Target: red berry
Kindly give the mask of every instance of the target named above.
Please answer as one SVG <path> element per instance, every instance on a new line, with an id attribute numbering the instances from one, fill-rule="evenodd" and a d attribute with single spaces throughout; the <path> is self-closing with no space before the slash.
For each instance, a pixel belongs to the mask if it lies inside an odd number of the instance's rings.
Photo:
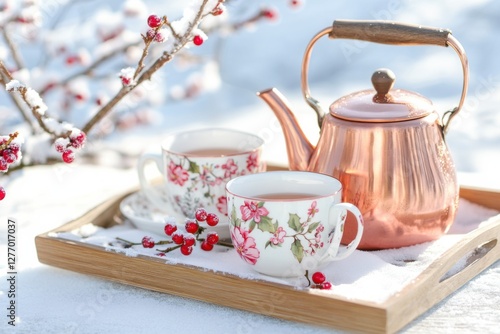
<path id="1" fill-rule="evenodd" d="M 79 61 L 79 57 L 71 55 L 72 56 L 68 56 L 65 61 L 67 65 L 71 65 Z"/>
<path id="2" fill-rule="evenodd" d="M 185 236 L 183 241 L 183 245 L 188 246 L 193 246 L 195 243 L 195 238 L 192 236 L 188 235 L 186 236 Z"/>
<path id="3" fill-rule="evenodd" d="M 178 233 L 174 233 L 172 236 L 172 241 L 176 244 L 181 245 L 179 244 L 183 244 L 184 238 L 184 236 L 182 234 Z"/>
<path id="4" fill-rule="evenodd" d="M 20 149 L 20 146 L 16 143 L 12 143 L 11 142 L 10 147 L 9 147 L 13 154 L 14 153 L 16 156 L 16 160 L 17 158 L 17 156 Z"/>
<path id="5" fill-rule="evenodd" d="M 214 16 L 218 16 L 222 14 L 223 13 L 223 9 L 219 7 L 219 5 L 212 10 L 212 15 Z"/>
<path id="6" fill-rule="evenodd" d="M 315 272 L 312 276 L 312 281 L 316 284 L 321 284 L 326 281 L 326 277 L 323 273 L 319 272 Z"/>
<path id="7" fill-rule="evenodd" d="M 152 28 L 156 28 L 160 26 L 162 22 L 162 21 L 161 17 L 158 16 L 153 14 L 148 17 L 147 22 L 148 26 Z"/>
<path id="8" fill-rule="evenodd" d="M 182 254 L 187 256 L 191 254 L 193 250 L 193 247 L 192 246 L 182 245 L 180 248 L 180 250 Z"/>
<path id="9" fill-rule="evenodd" d="M 155 42 L 161 43 L 165 41 L 165 36 L 160 32 L 162 31 L 158 31 L 154 37 Z"/>
<path id="10" fill-rule="evenodd" d="M 198 46 L 202 45 L 204 41 L 202 37 L 198 35 L 195 35 L 193 39 L 193 43 L 197 46 Z"/>
<path id="11" fill-rule="evenodd" d="M 209 213 L 207 216 L 207 217 L 206 221 L 209 226 L 215 226 L 219 223 L 219 219 L 217 215 L 212 213 Z"/>
<path id="12" fill-rule="evenodd" d="M 175 225 L 170 224 L 166 224 L 164 228 L 165 234 L 169 236 L 173 236 L 172 235 L 176 230 L 177 232 L 177 226 Z"/>
<path id="13" fill-rule="evenodd" d="M 120 77 L 123 85 L 126 86 L 130 85 L 131 83 L 131 79 L 127 77 L 122 76 Z"/>
<path id="14" fill-rule="evenodd" d="M 201 245 L 201 249 L 205 251 L 211 251 L 213 248 L 214 247 L 213 244 L 208 243 L 205 239 Z"/>
<path id="15" fill-rule="evenodd" d="M 62 158 L 65 163 L 72 163 L 74 160 L 75 156 L 73 151 L 68 149 L 62 153 Z"/>
<path id="16" fill-rule="evenodd" d="M 206 242 L 212 245 L 214 245 L 218 243 L 219 239 L 219 237 L 217 233 L 215 232 L 209 232 L 206 238 Z"/>
<path id="17" fill-rule="evenodd" d="M 330 290 L 332 288 L 332 284 L 329 282 L 325 282 L 320 285 L 320 289 L 325 290 Z"/>
<path id="18" fill-rule="evenodd" d="M 3 200 L 5 198 L 6 192 L 4 188 L 0 186 L 0 200 Z"/>
<path id="19" fill-rule="evenodd" d="M 202 208 L 198 208 L 195 213 L 195 217 L 197 221 L 202 222 L 200 221 L 205 221 L 207 218 L 207 214 L 206 210 Z"/>
<path id="20" fill-rule="evenodd" d="M 82 94 L 78 93 L 74 95 L 74 97 L 76 100 L 81 101 L 85 100 L 85 96 Z"/>
<path id="21" fill-rule="evenodd" d="M 161 252 L 158 253 L 154 255 L 161 257 L 165 257 L 167 255 L 165 253 Z"/>
<path id="22" fill-rule="evenodd" d="M 297 7 L 301 5 L 302 4 L 300 0 L 291 0 L 290 3 L 291 6 L 293 7 Z"/>
<path id="23" fill-rule="evenodd" d="M 156 31 L 153 29 L 149 29 L 146 34 L 146 37 L 149 39 L 154 39 L 154 38 L 156 35 Z"/>
<path id="24" fill-rule="evenodd" d="M 275 20 L 277 17 L 277 11 L 276 11 L 273 9 L 264 9 L 261 11 L 261 15 L 271 20 Z"/>
<path id="25" fill-rule="evenodd" d="M 64 152 L 66 148 L 64 144 L 61 142 L 56 141 L 54 145 L 55 145 L 55 148 L 57 152 L 62 153 Z"/>
<path id="26" fill-rule="evenodd" d="M 194 234 L 198 232 L 199 226 L 197 222 L 192 220 L 188 220 L 185 225 L 185 228 L 188 233 Z"/>
<path id="27" fill-rule="evenodd" d="M 75 148 L 79 148 L 83 147 L 86 139 L 86 136 L 84 132 L 80 132 L 75 136 L 70 137 L 70 144 Z"/>
<path id="28" fill-rule="evenodd" d="M 0 171 L 4 171 L 8 170 L 9 165 L 8 164 L 3 158 L 0 158 Z"/>
<path id="29" fill-rule="evenodd" d="M 9 149 L 5 149 L 4 151 L 3 149 L 2 155 L 5 161 L 9 164 L 11 164 L 16 161 L 17 158 L 15 154 Z"/>
<path id="30" fill-rule="evenodd" d="M 145 248 L 153 248 L 155 246 L 155 242 L 154 241 L 151 237 L 147 236 L 144 236 L 142 240 L 142 246 Z"/>

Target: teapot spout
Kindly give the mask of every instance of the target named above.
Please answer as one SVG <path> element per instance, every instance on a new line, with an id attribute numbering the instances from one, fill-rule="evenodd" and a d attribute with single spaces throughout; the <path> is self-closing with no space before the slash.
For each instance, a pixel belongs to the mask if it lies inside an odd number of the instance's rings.
<path id="1" fill-rule="evenodd" d="M 257 93 L 257 95 L 267 103 L 274 113 L 280 123 L 283 130 L 286 144 L 289 167 L 290 170 L 307 170 L 310 158 L 314 150 L 314 148 L 305 135 L 299 125 L 285 97 L 275 88 L 271 88 Z"/>

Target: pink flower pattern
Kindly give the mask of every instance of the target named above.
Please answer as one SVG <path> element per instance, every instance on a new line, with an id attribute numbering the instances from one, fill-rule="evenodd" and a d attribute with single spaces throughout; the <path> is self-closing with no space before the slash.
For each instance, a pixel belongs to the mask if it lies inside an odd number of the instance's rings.
<path id="1" fill-rule="evenodd" d="M 310 217 L 314 217 L 315 214 L 319 212 L 319 209 L 316 208 L 317 204 L 316 200 L 315 202 L 314 200 L 311 204 L 311 206 L 308 210 L 308 216 Z"/>
<path id="2" fill-rule="evenodd" d="M 227 197 L 225 196 L 221 196 L 218 198 L 218 202 L 216 205 L 217 208 L 220 213 L 225 215 L 226 216 L 228 215 L 227 208 Z"/>
<path id="3" fill-rule="evenodd" d="M 188 172 L 179 165 L 177 165 L 171 161 L 168 166 L 167 173 L 168 179 L 172 182 L 181 186 L 183 186 L 186 181 L 188 180 L 189 176 Z"/>
<path id="4" fill-rule="evenodd" d="M 269 212 L 265 207 L 258 207 L 258 203 L 254 201 L 244 201 L 244 205 L 240 205 L 240 210 L 242 215 L 242 219 L 245 221 L 252 219 L 258 224 L 261 220 L 261 216 L 266 216 L 270 213 Z"/>
<path id="5" fill-rule="evenodd" d="M 259 165 L 258 152 L 252 152 L 247 159 L 247 168 L 248 170 L 252 170 L 259 167 Z"/>
<path id="6" fill-rule="evenodd" d="M 251 158 L 247 157 L 246 160 L 241 161 L 233 157 L 224 159 L 225 163 L 198 163 L 186 157 L 180 157 L 178 161 L 170 161 L 166 169 L 167 179 L 174 184 L 188 189 L 181 198 L 175 199 L 184 215 L 190 215 L 196 207 L 203 206 L 201 207 L 215 206 L 217 211 L 227 216 L 227 209 L 226 205 L 227 201 L 224 195 L 224 189 L 221 185 L 233 178 L 255 172 L 246 168 L 249 160 L 255 160 L 255 164 L 259 164 L 260 158 L 258 152 L 253 152 Z M 173 196 L 170 200 L 174 201 Z"/>
<path id="7" fill-rule="evenodd" d="M 229 178 L 237 173 L 238 169 L 238 165 L 233 161 L 235 160 L 231 158 L 227 160 L 227 161 L 224 165 L 223 163 L 221 167 L 224 171 L 224 176 L 225 178 Z"/>
<path id="8" fill-rule="evenodd" d="M 238 203 L 241 215 L 238 217 L 237 213 L 233 212 L 230 217 L 231 231 L 231 236 L 234 246 L 241 258 L 250 264 L 255 265 L 262 251 L 268 247 L 275 248 L 280 247 L 286 244 L 286 240 L 291 240 L 290 251 L 299 263 L 307 256 L 314 256 L 318 250 L 325 247 L 324 236 L 325 226 L 319 221 L 311 219 L 319 212 L 317 205 L 317 201 L 311 201 L 309 208 L 307 210 L 307 218 L 303 221 L 297 213 L 289 214 L 288 226 L 284 225 L 280 226 L 275 218 L 269 216 L 270 213 L 265 206 L 265 202 L 260 202 L 247 200 L 243 200 L 243 204 Z M 252 237 L 252 233 L 257 230 L 266 233 L 270 233 L 269 239 L 264 245 L 258 246 Z M 236 203 L 233 203 L 232 210 L 236 211 Z M 234 198 L 227 198 L 228 202 L 234 201 Z"/>
<path id="9" fill-rule="evenodd" d="M 260 256 L 260 252 L 256 247 L 255 239 L 249 235 L 249 231 L 241 229 L 240 227 L 236 227 L 231 230 L 231 236 L 236 250 L 240 257 L 245 261 L 250 264 L 255 265 L 257 261 Z"/>
<path id="10" fill-rule="evenodd" d="M 284 242 L 284 239 L 286 235 L 286 232 L 283 227 L 280 226 L 273 235 L 270 240 L 270 242 L 274 245 L 278 245 Z"/>

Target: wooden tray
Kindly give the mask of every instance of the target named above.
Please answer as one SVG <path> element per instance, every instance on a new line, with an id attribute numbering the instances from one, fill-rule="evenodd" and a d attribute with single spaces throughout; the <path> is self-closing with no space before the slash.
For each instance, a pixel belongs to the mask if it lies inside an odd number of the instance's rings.
<path id="1" fill-rule="evenodd" d="M 39 261 L 46 264 L 77 272 L 96 276 L 118 282 L 157 291 L 181 296 L 294 321 L 343 329 L 373 333 L 393 333 L 445 298 L 500 258 L 500 216 L 492 223 L 469 233 L 451 249 L 442 254 L 409 285 L 382 304 L 349 299 L 323 294 L 317 290 L 299 290 L 289 286 L 266 281 L 248 280 L 232 275 L 209 271 L 205 271 L 201 268 L 180 264 L 165 264 L 165 260 L 144 256 L 128 257 L 121 253 L 108 251 L 101 247 L 49 236 L 54 232 L 67 232 L 89 223 L 107 228 L 114 224 L 114 217 L 119 211 L 119 204 L 128 194 L 109 199 L 81 217 L 56 229 L 36 237 L 36 245 Z M 461 197 L 486 207 L 500 210 L 500 192 L 461 187 Z M 468 261 L 464 268 L 450 277 L 447 274 L 456 263 L 467 255 Z M 178 284 L 181 277 L 183 284 Z"/>

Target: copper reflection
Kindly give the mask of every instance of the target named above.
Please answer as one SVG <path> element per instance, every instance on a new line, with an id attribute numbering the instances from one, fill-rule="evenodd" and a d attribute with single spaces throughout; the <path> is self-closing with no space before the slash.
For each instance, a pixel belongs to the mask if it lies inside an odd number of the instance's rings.
<path id="1" fill-rule="evenodd" d="M 331 117 L 327 117 L 323 120 L 332 124 L 324 124 L 322 135 L 326 140 L 319 139 L 319 143 L 311 158 L 308 170 L 329 174 L 339 179 L 344 186 L 343 201 L 355 204 L 364 215 L 365 225 L 364 235 L 359 248 L 364 249 L 393 248 L 415 244 L 436 239 L 448 230 L 453 221 L 458 204 L 458 189 L 454 165 L 442 136 L 441 127 L 437 125 L 438 117 L 435 112 L 426 117 L 412 121 L 374 124 L 358 122 L 348 122 Z M 349 242 L 356 234 L 354 222 L 348 221 L 343 242 Z"/>

